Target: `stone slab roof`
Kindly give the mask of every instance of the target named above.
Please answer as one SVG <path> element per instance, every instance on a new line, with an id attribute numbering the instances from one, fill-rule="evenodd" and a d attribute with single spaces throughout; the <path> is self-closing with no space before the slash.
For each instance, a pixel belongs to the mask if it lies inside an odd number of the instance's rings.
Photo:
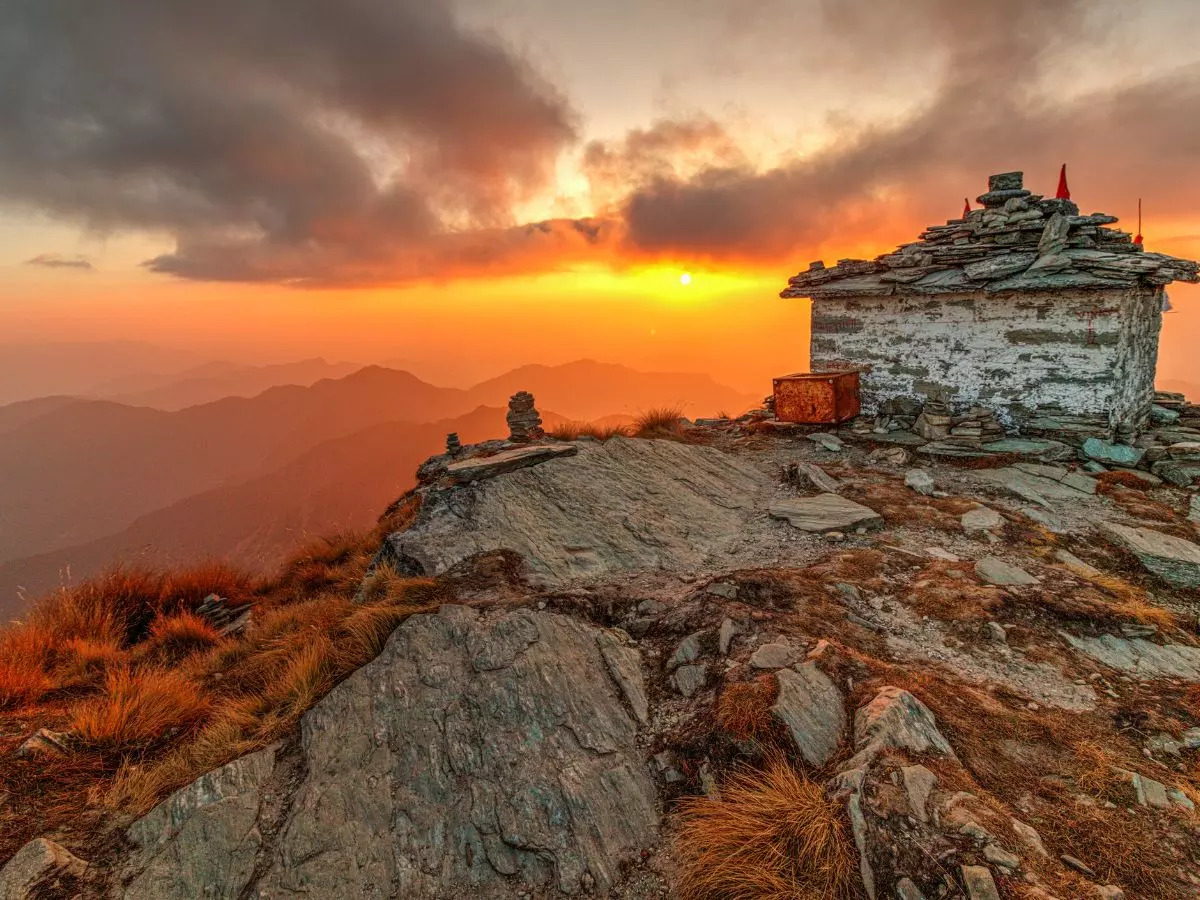
<path id="1" fill-rule="evenodd" d="M 1119 220 L 1103 212 L 1083 215 L 1071 200 L 1048 199 L 1024 189 L 1021 171 L 990 176 L 988 192 L 977 198 L 982 207 L 971 211 L 966 217 L 928 227 L 916 242 L 901 245 L 897 250 L 871 260 L 843 259 L 828 269 L 823 262 L 812 262 L 808 270 L 792 277 L 780 297 L 826 297 L 900 295 L 932 295 L 983 290 L 990 292 L 1125 288 L 1200 281 L 1200 263 L 1147 251 L 1126 232 L 1108 227 Z"/>

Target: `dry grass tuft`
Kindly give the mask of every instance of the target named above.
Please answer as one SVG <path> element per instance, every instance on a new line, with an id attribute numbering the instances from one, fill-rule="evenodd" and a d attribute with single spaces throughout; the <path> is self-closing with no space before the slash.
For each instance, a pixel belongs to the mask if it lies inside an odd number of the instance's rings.
<path id="1" fill-rule="evenodd" d="M 604 441 L 620 436 L 628 436 L 629 431 L 625 426 L 617 425 L 602 426 L 591 423 L 572 421 L 568 421 L 560 424 L 549 432 L 548 436 L 554 439 L 566 441 L 572 441 L 577 440 L 581 437 L 589 437 Z"/>
<path id="2" fill-rule="evenodd" d="M 982 620 L 994 617 L 995 611 L 1007 603 L 1008 595 L 1001 588 L 979 583 L 970 563 L 952 563 L 947 561 L 935 560 L 926 566 L 913 581 L 904 599 L 905 604 L 919 612 L 946 621 Z"/>
<path id="3" fill-rule="evenodd" d="M 733 683 L 725 687 L 717 703 L 716 716 L 718 726 L 734 737 L 741 740 L 759 739 L 770 733 L 774 724 L 772 708 L 778 696 L 779 688 L 778 682 L 773 674 L 765 674 L 750 682 Z"/>
<path id="4" fill-rule="evenodd" d="M 1140 489 L 1132 490 L 1126 486 L 1110 484 L 1104 492 L 1125 512 L 1135 518 L 1174 525 L 1176 530 L 1168 532 L 1183 537 L 1190 536 L 1188 526 L 1183 523 L 1181 515 L 1171 506 L 1153 499 L 1146 495 L 1144 484 Z M 1127 473 L 1107 473 L 1113 475 Z"/>
<path id="5" fill-rule="evenodd" d="M 197 684 L 179 672 L 145 669 L 134 671 L 122 669 L 107 674 L 103 693 L 79 702 L 69 712 L 69 730 L 82 744 L 103 752 L 144 752 L 201 723 L 209 712 L 210 703 Z"/>
<path id="6" fill-rule="evenodd" d="M 14 662 L 0 659 L 0 709 L 20 708 L 34 702 L 53 687 L 53 683 L 41 666 L 32 666 L 22 661 Z"/>
<path id="7" fill-rule="evenodd" d="M 168 665 L 175 665 L 191 655 L 210 649 L 221 643 L 222 639 L 220 633 L 204 619 L 190 612 L 182 612 L 168 616 L 160 616 L 151 624 L 149 636 L 139 649 L 144 656 Z"/>
<path id="8" fill-rule="evenodd" d="M 1097 481 L 1097 493 L 1108 494 L 1114 493 L 1115 489 L 1124 488 L 1144 492 L 1148 491 L 1152 485 L 1146 480 L 1132 473 L 1124 471 L 1106 471 L 1091 476 Z"/>
<path id="9" fill-rule="evenodd" d="M 1153 602 L 1146 591 L 1117 577 L 1103 574 L 1096 576 L 1091 576 L 1087 579 L 1113 599 L 1106 604 L 1115 618 L 1151 624 L 1163 629 L 1169 629 L 1177 626 L 1177 618 L 1174 613 Z"/>
<path id="10" fill-rule="evenodd" d="M 847 485 L 842 492 L 845 496 L 877 511 L 890 526 L 901 525 L 919 528 L 931 528 L 944 531 L 961 532 L 961 515 L 977 505 L 974 501 L 958 498 L 933 498 L 920 495 L 908 488 L 901 479 L 889 479 Z"/>
<path id="11" fill-rule="evenodd" d="M 646 439 L 660 439 L 671 440 L 687 443 L 707 443 L 711 438 L 705 430 L 686 427 L 682 424 L 682 410 L 677 407 L 663 407 L 648 410 L 638 415 L 629 429 L 630 436 Z"/>
<path id="12" fill-rule="evenodd" d="M 686 900 L 830 900 L 853 897 L 854 865 L 846 827 L 833 802 L 827 799 L 821 786 L 804 778 L 782 760 L 774 760 L 761 772 L 747 769 L 737 772 L 723 785 L 719 798 L 698 797 L 682 802 L 679 829 L 675 842 L 680 874 L 679 895 Z"/>

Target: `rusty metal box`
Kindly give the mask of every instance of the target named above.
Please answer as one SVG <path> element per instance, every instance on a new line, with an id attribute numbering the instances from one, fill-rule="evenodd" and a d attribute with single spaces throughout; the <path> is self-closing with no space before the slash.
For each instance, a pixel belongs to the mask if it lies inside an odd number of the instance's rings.
<path id="1" fill-rule="evenodd" d="M 860 411 L 860 373 L 856 368 L 820 372 L 798 373 L 773 379 L 776 420 L 786 422 L 809 424 L 837 424 L 857 416 Z"/>

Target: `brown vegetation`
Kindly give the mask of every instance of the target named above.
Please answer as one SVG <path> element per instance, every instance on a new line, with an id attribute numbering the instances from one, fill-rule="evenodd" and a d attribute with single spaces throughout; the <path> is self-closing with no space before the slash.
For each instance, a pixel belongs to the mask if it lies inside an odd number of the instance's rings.
<path id="1" fill-rule="evenodd" d="M 923 527 L 952 532 L 961 531 L 961 516 L 977 504 L 973 501 L 960 498 L 932 498 L 917 494 L 906 486 L 902 480 L 890 478 L 867 482 L 861 481 L 847 486 L 841 491 L 844 495 L 877 511 L 889 526 L 903 525 L 913 527 Z"/>
<path id="2" fill-rule="evenodd" d="M 630 435 L 637 438 L 674 440 L 686 443 L 707 443 L 712 437 L 702 429 L 694 429 L 683 424 L 683 417 L 681 408 L 662 407 L 648 410 L 638 415 L 628 431 Z"/>
<path id="3" fill-rule="evenodd" d="M 807 780 L 783 760 L 772 760 L 764 771 L 745 769 L 734 773 L 722 786 L 719 797 L 695 797 L 682 802 L 675 846 L 679 868 L 679 895 L 687 900 L 831 900 L 853 896 L 853 857 L 846 827 L 834 802 L 827 798 L 820 784 Z"/>
<path id="4" fill-rule="evenodd" d="M 11 753 L 18 741 L 40 726 L 68 733 L 73 752 L 62 758 L 15 759 L 0 770 L 0 794 L 11 797 L 0 809 L 0 858 L 6 858 L 34 833 L 98 821 L 104 808 L 137 815 L 203 772 L 281 737 L 294 727 L 299 717 L 344 677 L 376 656 L 395 627 L 411 614 L 437 607 L 449 589 L 428 579 L 407 578 L 383 566 L 368 579 L 360 603 L 352 601 L 385 534 L 405 526 L 417 513 L 417 503 L 407 500 L 392 507 L 376 529 L 366 535 L 343 535 L 306 546 L 275 576 L 258 582 L 226 566 L 207 565 L 172 573 L 117 568 L 81 584 L 60 589 L 37 601 L 27 620 L 0 631 L 0 727 L 0 753 Z M 253 605 L 250 623 L 242 633 L 224 638 L 194 611 L 209 593 L 219 594 L 229 605 Z"/>
<path id="5" fill-rule="evenodd" d="M 68 712 L 68 733 L 85 747 L 104 752 L 131 752 L 144 753 L 202 722 L 209 711 L 210 703 L 196 683 L 180 672 L 149 669 L 132 670 L 120 669 L 106 675 L 103 692 L 79 702 Z"/>
<path id="6" fill-rule="evenodd" d="M 628 436 L 629 431 L 625 426 L 619 425 L 602 426 L 591 423 L 572 421 L 567 421 L 560 424 L 548 432 L 548 436 L 554 439 L 565 441 L 574 441 L 582 437 L 588 437 L 603 441 L 620 436 Z"/>
<path id="7" fill-rule="evenodd" d="M 772 708 L 778 696 L 779 689 L 778 682 L 773 674 L 763 674 L 753 681 L 729 684 L 724 689 L 716 705 L 716 720 L 720 728 L 739 740 L 760 739 L 770 732 L 774 723 Z"/>
<path id="8" fill-rule="evenodd" d="M 1091 475 L 1097 482 L 1097 493 L 1106 494 L 1114 493 L 1117 488 L 1125 488 L 1143 492 L 1149 491 L 1151 484 L 1146 479 L 1131 472 L 1121 471 L 1106 471 Z"/>

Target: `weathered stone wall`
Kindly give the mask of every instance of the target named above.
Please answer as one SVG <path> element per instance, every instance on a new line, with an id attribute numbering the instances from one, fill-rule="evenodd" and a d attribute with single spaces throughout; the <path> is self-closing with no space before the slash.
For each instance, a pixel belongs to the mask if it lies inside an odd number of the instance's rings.
<path id="1" fill-rule="evenodd" d="M 1154 383 L 1162 316 L 1162 288 L 1129 291 L 1124 297 L 1121 316 L 1122 328 L 1116 364 L 1116 379 L 1111 411 L 1114 426 L 1123 430 L 1139 430 L 1145 425 L 1154 399 Z"/>
<path id="2" fill-rule="evenodd" d="M 931 296 L 894 296 L 822 297 L 813 301 L 812 368 L 844 361 L 872 367 L 863 376 L 863 409 L 872 413 L 881 401 L 898 396 L 921 398 L 942 393 L 954 404 L 979 404 L 994 408 L 1007 423 L 1018 423 L 1034 408 L 1058 405 L 1066 412 L 1089 414 L 1114 413 L 1120 422 L 1144 416 L 1152 396 L 1160 315 L 1160 291 L 1131 288 L 1127 290 L 990 293 L 978 291 Z"/>

